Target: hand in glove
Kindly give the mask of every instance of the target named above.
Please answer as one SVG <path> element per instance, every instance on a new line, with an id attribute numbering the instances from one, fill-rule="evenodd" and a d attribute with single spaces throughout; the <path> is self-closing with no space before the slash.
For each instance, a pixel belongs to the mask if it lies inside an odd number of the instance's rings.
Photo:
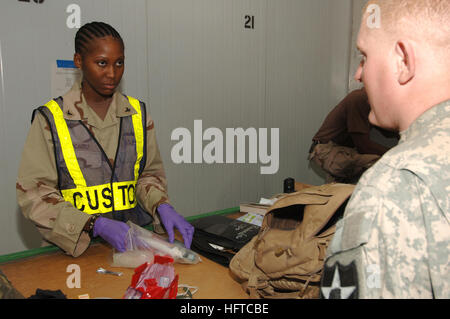
<path id="1" fill-rule="evenodd" d="M 93 231 L 94 237 L 99 236 L 101 237 L 110 244 L 117 250 L 120 252 L 126 251 L 127 246 L 126 240 L 128 231 L 130 226 L 123 222 L 118 221 L 103 217 L 98 217 L 94 224 Z"/>
<path id="2" fill-rule="evenodd" d="M 184 242 L 186 248 L 190 249 L 191 244 L 194 231 L 194 227 L 189 223 L 181 215 L 180 216 L 170 204 L 165 203 L 160 205 L 157 209 L 161 220 L 168 234 L 169 238 L 169 242 L 173 243 L 174 239 L 174 227 L 176 227 L 182 235 Z"/>

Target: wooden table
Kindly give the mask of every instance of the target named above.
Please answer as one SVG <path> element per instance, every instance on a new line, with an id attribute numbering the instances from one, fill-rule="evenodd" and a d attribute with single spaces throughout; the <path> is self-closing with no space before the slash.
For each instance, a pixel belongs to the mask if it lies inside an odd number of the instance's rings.
<path id="1" fill-rule="evenodd" d="M 20 258 L 0 256 L 0 268 L 8 278 L 16 289 L 26 297 L 35 294 L 37 288 L 48 290 L 61 290 L 70 299 L 77 299 L 81 295 L 88 294 L 90 298 L 122 298 L 131 281 L 135 269 L 129 268 L 119 268 L 111 267 L 112 255 L 112 247 L 102 242 L 95 242 L 79 257 L 75 258 L 56 250 L 46 253 L 41 253 L 25 258 L 28 254 L 19 254 Z M 237 282 L 233 279 L 229 269 L 201 256 L 203 262 L 193 265 L 175 264 L 175 270 L 179 277 L 179 284 L 185 284 L 198 287 L 198 291 L 194 294 L 193 299 L 248 299 L 248 296 Z M 244 215 L 239 212 L 239 207 L 224 210 L 186 218 L 188 221 L 212 215 L 226 215 L 232 219 Z M 81 272 L 81 288 L 68 288 L 67 280 L 71 281 L 73 270 L 68 272 L 69 265 L 79 265 Z M 110 270 L 124 272 L 121 277 L 105 274 L 99 274 L 95 271 L 100 267 Z M 311 185 L 295 182 L 295 191 L 312 186 Z M 176 239 L 181 240 L 178 233 Z"/>
<path id="2" fill-rule="evenodd" d="M 61 252 L 46 254 L 17 261 L 1 264 L 0 268 L 16 289 L 26 297 L 33 295 L 37 288 L 48 290 L 60 290 L 70 299 L 78 299 L 80 295 L 88 294 L 90 298 L 122 298 L 131 281 L 135 269 L 127 268 L 111 267 L 112 249 L 109 245 L 102 243 L 97 243 L 90 246 L 82 256 L 74 258 Z M 229 269 L 201 256 L 203 262 L 193 265 L 175 264 L 175 270 L 179 277 L 179 284 L 185 284 L 198 287 L 198 291 L 194 295 L 194 299 L 237 299 L 248 298 L 248 296 L 236 281 L 230 276 Z M 71 265 L 78 265 L 81 272 L 80 280 L 81 288 L 69 288 L 66 282 L 73 285 L 73 270 L 67 267 Z M 123 272 L 122 277 L 106 274 L 100 274 L 95 271 L 100 267 L 110 270 Z"/>
<path id="3" fill-rule="evenodd" d="M 17 260 L 0 263 L 0 268 L 17 290 L 23 294 L 26 298 L 35 294 L 37 288 L 45 290 L 60 290 L 70 299 L 78 299 L 80 295 L 88 294 L 90 298 L 122 298 L 131 281 L 135 269 L 127 268 L 111 267 L 112 255 L 112 247 L 103 242 L 95 242 L 82 255 L 76 258 L 67 255 L 60 251 L 55 251 Z M 193 295 L 193 299 L 247 299 L 248 296 L 241 287 L 231 276 L 229 269 L 201 256 L 202 262 L 192 265 L 174 263 L 175 271 L 179 276 L 179 284 L 185 284 L 198 287 L 198 291 Z M 78 265 L 80 270 L 80 288 L 69 288 L 73 282 L 74 271 L 70 269 L 69 265 Z M 123 276 L 116 276 L 108 274 L 100 274 L 95 271 L 100 267 L 110 270 L 123 272 Z"/>

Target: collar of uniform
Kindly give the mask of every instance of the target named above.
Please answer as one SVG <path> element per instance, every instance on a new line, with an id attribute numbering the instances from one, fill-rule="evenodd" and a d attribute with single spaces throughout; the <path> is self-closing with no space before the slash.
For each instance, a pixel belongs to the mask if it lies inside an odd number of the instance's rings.
<path id="1" fill-rule="evenodd" d="M 410 125 L 408 129 L 400 133 L 401 137 L 400 143 L 420 135 L 424 134 L 424 130 L 427 131 L 432 127 L 435 127 L 438 122 L 443 120 L 447 118 L 450 111 L 450 99 L 431 108 L 426 111 Z"/>
<path id="2" fill-rule="evenodd" d="M 94 112 L 93 111 L 86 102 L 84 97 L 81 91 L 81 82 L 77 80 L 72 87 L 63 97 L 63 114 L 65 119 L 70 120 L 85 120 L 89 117 L 88 114 L 90 112 L 84 112 L 85 108 L 89 107 L 90 111 Z M 137 113 L 135 109 L 130 104 L 127 97 L 120 93 L 116 91 L 113 96 L 110 107 L 111 110 L 115 110 L 116 117 L 123 117 L 133 115 Z"/>

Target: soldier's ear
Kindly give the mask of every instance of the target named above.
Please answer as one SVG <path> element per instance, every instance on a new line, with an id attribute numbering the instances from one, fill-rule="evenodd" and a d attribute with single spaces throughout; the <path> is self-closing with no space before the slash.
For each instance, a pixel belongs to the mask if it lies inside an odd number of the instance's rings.
<path id="1" fill-rule="evenodd" d="M 75 53 L 74 56 L 74 63 L 77 68 L 81 70 L 82 68 L 82 57 L 80 53 Z"/>
<path id="2" fill-rule="evenodd" d="M 396 45 L 395 52 L 395 57 L 397 60 L 397 65 L 398 83 L 401 85 L 405 85 L 409 82 L 415 77 L 416 69 L 416 60 L 415 56 L 414 47 L 411 42 L 407 41 L 398 41 Z"/>

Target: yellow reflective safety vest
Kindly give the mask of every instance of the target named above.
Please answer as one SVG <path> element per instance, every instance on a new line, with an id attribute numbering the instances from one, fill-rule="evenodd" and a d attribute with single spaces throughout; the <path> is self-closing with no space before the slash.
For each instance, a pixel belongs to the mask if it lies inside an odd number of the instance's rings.
<path id="1" fill-rule="evenodd" d="M 151 217 L 138 205 L 136 195 L 136 183 L 145 166 L 146 158 L 146 111 L 145 104 L 134 98 L 127 97 L 132 107 L 136 110 L 136 114 L 120 118 L 120 131 L 118 145 L 113 165 L 96 139 L 81 120 L 68 120 L 63 117 L 63 101 L 61 97 L 47 103 L 37 109 L 46 119 L 51 129 L 54 147 L 56 164 L 58 172 L 58 187 L 65 201 L 72 203 L 75 208 L 87 214 L 106 214 L 102 216 L 124 221 L 130 220 L 141 225 L 151 222 Z"/>

